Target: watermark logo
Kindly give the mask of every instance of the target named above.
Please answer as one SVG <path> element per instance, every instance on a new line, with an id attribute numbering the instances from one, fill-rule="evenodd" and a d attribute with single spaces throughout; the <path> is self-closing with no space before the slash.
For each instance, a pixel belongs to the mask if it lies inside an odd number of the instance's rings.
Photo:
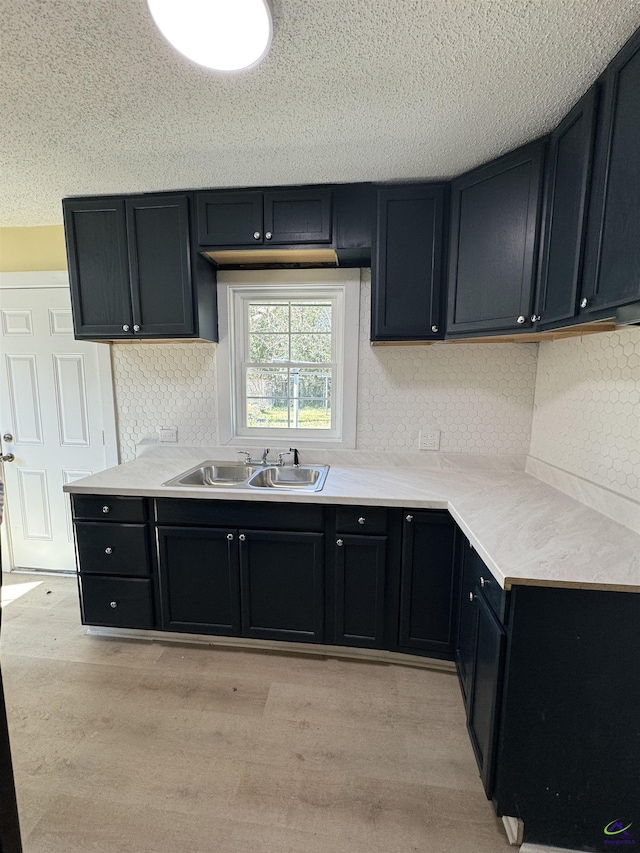
<path id="1" fill-rule="evenodd" d="M 624 845 L 628 846 L 635 845 L 636 841 L 631 830 L 632 822 L 627 823 L 621 819 L 616 819 L 607 824 L 603 830 L 605 838 L 604 845 L 611 845 L 620 846 Z"/>

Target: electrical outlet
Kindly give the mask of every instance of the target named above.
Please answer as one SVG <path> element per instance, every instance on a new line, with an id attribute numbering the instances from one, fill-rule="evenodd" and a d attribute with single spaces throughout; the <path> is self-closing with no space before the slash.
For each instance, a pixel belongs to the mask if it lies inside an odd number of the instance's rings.
<path id="1" fill-rule="evenodd" d="M 177 443 L 177 428 L 158 428 L 158 439 L 160 443 Z"/>
<path id="2" fill-rule="evenodd" d="M 420 430 L 419 435 L 419 440 L 418 445 L 420 450 L 430 450 L 435 451 L 439 450 L 441 431 L 436 429 L 429 429 L 427 430 Z"/>

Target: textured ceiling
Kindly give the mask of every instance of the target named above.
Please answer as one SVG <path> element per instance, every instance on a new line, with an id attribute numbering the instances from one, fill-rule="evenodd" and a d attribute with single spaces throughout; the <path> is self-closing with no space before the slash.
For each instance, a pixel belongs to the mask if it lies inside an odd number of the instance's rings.
<path id="1" fill-rule="evenodd" d="M 249 72 L 223 76 L 195 66 L 171 50 L 152 24 L 145 0 L 0 0 L 0 171 L 0 225 L 52 224 L 60 221 L 60 199 L 65 195 L 136 191 L 188 187 L 449 177 L 549 130 L 583 92 L 640 23 L 640 0 L 329 0 L 274 0 L 274 41 L 266 61 Z"/>

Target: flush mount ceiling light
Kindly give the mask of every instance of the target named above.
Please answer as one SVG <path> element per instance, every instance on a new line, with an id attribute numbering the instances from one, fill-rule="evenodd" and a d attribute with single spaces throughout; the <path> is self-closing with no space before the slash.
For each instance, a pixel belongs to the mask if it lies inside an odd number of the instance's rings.
<path id="1" fill-rule="evenodd" d="M 205 67 L 221 71 L 233 71 L 249 68 L 258 64 L 268 52 L 272 37 L 272 16 L 267 0 L 173 0 L 147 0 L 151 14 L 159 30 L 174 48 L 191 60 Z"/>

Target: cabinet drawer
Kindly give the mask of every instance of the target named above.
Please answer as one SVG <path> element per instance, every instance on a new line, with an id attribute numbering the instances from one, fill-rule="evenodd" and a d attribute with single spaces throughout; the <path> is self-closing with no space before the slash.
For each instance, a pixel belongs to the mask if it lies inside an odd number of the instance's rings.
<path id="1" fill-rule="evenodd" d="M 134 628 L 151 628 L 155 627 L 152 585 L 151 579 L 125 579 L 83 575 L 81 579 L 82 595 L 82 615 L 84 624 Z"/>
<path id="2" fill-rule="evenodd" d="M 150 564 L 147 540 L 147 527 L 143 524 L 105 524 L 94 522 L 76 522 L 75 527 L 79 561 L 79 568 L 82 573 L 91 573 L 145 576 L 150 574 Z"/>
<path id="3" fill-rule="evenodd" d="M 74 519 L 80 519 L 125 522 L 141 522 L 146 521 L 146 500 L 141 497 L 126 497 L 83 495 L 73 495 L 73 513 Z"/>
<path id="4" fill-rule="evenodd" d="M 248 502 L 213 500 L 161 499 L 156 501 L 157 523 L 167 525 L 199 525 L 225 527 L 245 527 L 256 529 L 322 532 L 325 516 L 321 505 L 290 504 L 261 501 Z"/>
<path id="5" fill-rule="evenodd" d="M 380 507 L 371 507 L 343 506 L 336 509 L 336 532 L 340 533 L 383 534 L 387 532 L 387 509 Z"/>

